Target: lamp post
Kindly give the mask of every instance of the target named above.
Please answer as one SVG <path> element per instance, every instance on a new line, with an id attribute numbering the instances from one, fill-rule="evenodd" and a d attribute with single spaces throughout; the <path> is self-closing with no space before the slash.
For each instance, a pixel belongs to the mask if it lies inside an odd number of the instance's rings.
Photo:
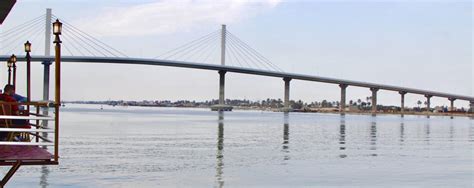
<path id="1" fill-rule="evenodd" d="M 30 54 L 31 50 L 31 44 L 28 40 L 24 45 L 24 49 L 26 53 L 27 71 L 27 103 L 31 102 L 31 66 L 31 58 Z M 27 110 L 29 113 L 30 107 L 30 105 L 27 105 Z"/>
<path id="2" fill-rule="evenodd" d="M 12 56 L 10 58 L 7 63 L 8 69 L 8 83 L 10 86 L 11 82 L 11 71 L 12 65 L 13 67 L 16 62 L 16 57 L 13 53 Z"/>
<path id="3" fill-rule="evenodd" d="M 13 72 L 13 76 L 12 81 L 13 79 L 13 85 L 16 86 L 16 56 L 14 55 L 12 55 L 12 62 Z"/>
<path id="4" fill-rule="evenodd" d="M 57 163 L 59 154 L 58 156 L 59 124 L 59 117 L 60 95 L 60 75 L 61 47 L 61 42 L 60 37 L 62 29 L 62 23 L 57 19 L 53 24 L 53 33 L 55 36 L 54 45 L 55 43 L 55 113 L 56 111 L 55 118 L 55 152 L 54 159 Z"/>

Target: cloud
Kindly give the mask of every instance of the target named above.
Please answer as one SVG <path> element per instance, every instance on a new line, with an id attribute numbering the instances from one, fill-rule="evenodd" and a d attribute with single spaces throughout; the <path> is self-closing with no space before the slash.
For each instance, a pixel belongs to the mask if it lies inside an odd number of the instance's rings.
<path id="1" fill-rule="evenodd" d="M 111 7 L 105 8 L 99 14 L 77 20 L 75 24 L 84 29 L 103 36 L 127 36 L 131 35 L 140 36 L 172 33 L 181 30 L 189 30 L 193 28 L 205 26 L 210 24 L 214 25 L 219 24 L 231 24 L 255 16 L 263 11 L 271 9 L 277 6 L 281 0 L 256 0 L 252 1 L 234 0 L 222 0 L 218 1 L 204 0 L 164 0 L 155 2 L 147 3 L 124 7 Z"/>

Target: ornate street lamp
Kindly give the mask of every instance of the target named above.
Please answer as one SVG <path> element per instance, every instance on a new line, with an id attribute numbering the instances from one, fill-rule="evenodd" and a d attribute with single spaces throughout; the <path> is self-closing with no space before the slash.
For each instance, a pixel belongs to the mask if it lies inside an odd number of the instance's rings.
<path id="1" fill-rule="evenodd" d="M 31 50 L 31 44 L 28 40 L 24 45 L 24 48 L 26 53 L 27 71 L 27 103 L 31 102 L 31 58 L 30 54 Z M 30 105 L 27 105 L 27 111 L 29 112 Z"/>
<path id="2" fill-rule="evenodd" d="M 16 86 L 16 56 L 12 55 L 11 59 L 12 59 L 13 75 L 13 79 L 12 77 L 13 83 L 13 85 Z"/>
<path id="3" fill-rule="evenodd" d="M 31 44 L 28 40 L 24 45 L 25 52 L 27 53 L 27 57 L 28 55 L 31 51 Z"/>
<path id="4" fill-rule="evenodd" d="M 13 53 L 12 55 L 9 59 L 7 63 L 8 69 L 8 84 L 11 84 L 11 71 L 12 65 L 13 67 L 15 62 L 16 64 L 16 57 Z"/>
<path id="5" fill-rule="evenodd" d="M 62 29 L 62 23 L 57 19 L 53 24 L 53 33 L 55 36 L 55 41 L 54 39 L 55 47 L 55 113 L 56 111 L 55 120 L 55 147 L 54 151 L 55 153 L 54 157 L 54 161 L 58 162 L 58 157 L 59 155 L 58 150 L 59 124 L 59 117 L 60 95 L 60 75 L 61 47 L 61 41 L 59 36 L 61 35 Z"/>
<path id="6" fill-rule="evenodd" d="M 62 29 L 62 23 L 57 19 L 53 24 L 53 34 L 56 36 L 61 35 Z"/>

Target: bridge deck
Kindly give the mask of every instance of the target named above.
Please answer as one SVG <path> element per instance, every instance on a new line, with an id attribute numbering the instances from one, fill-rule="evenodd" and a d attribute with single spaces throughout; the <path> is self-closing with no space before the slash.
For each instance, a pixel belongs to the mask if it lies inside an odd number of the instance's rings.
<path id="1" fill-rule="evenodd" d="M 401 91 L 414 94 L 428 95 L 438 97 L 450 98 L 470 101 L 474 101 L 474 97 L 470 96 L 459 95 L 418 89 L 388 85 L 340 79 L 309 75 L 291 73 L 260 70 L 250 68 L 246 68 L 230 66 L 225 66 L 209 64 L 189 62 L 167 60 L 138 58 L 116 57 L 104 57 L 72 56 L 64 56 L 61 58 L 61 62 L 81 63 L 100 63 L 123 64 L 142 65 L 165 66 L 199 69 L 222 71 L 238 73 L 285 78 L 286 77 L 294 79 L 319 82 L 335 84 L 342 84 L 350 86 L 373 88 L 377 88 L 382 90 L 397 91 L 397 92 Z M 48 56 L 33 56 L 31 61 L 54 61 L 54 57 Z M 0 55 L 0 61 L 4 61 L 8 60 L 9 56 Z M 17 61 L 25 61 L 25 57 L 18 57 Z"/>

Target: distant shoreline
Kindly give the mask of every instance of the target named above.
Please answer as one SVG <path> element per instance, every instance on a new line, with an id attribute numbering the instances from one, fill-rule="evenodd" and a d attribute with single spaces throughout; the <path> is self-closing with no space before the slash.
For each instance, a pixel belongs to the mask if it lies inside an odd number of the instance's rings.
<path id="1" fill-rule="evenodd" d="M 339 114 L 360 115 L 373 115 L 372 112 L 366 111 L 352 111 L 348 110 L 341 114 L 336 108 L 330 109 L 326 108 L 326 109 L 323 108 L 319 110 L 304 111 L 302 110 L 294 110 L 289 112 L 296 113 L 312 113 L 335 114 Z M 446 113 L 424 112 L 419 112 L 407 111 L 403 115 L 420 116 L 438 116 L 455 117 L 453 116 L 460 117 L 469 117 L 474 118 L 474 113 Z M 116 105 L 121 107 L 125 106 L 142 107 L 165 108 L 186 108 L 205 109 L 211 110 L 209 106 L 167 106 L 145 105 Z M 276 108 L 262 108 L 234 106 L 234 110 L 245 110 L 243 111 L 249 110 L 260 111 L 279 112 L 283 112 L 282 109 Z M 380 111 L 375 114 L 378 115 L 401 115 L 403 114 L 399 112 L 386 112 Z M 115 105 L 105 104 L 81 103 L 68 102 L 71 104 L 79 104 L 98 105 L 102 105 L 113 106 Z"/>

